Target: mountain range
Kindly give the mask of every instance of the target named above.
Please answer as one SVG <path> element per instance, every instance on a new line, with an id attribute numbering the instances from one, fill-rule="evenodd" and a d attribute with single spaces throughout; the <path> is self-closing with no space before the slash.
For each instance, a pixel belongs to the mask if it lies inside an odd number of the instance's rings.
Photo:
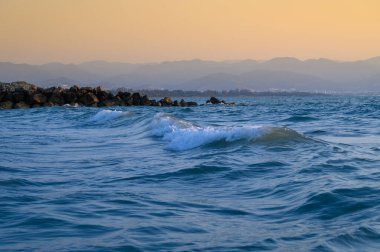
<path id="1" fill-rule="evenodd" d="M 380 92 L 380 57 L 357 61 L 336 61 L 328 59 L 319 59 L 301 60 L 294 58 L 284 57 L 263 61 L 250 60 L 236 61 L 220 61 L 222 62 L 200 60 L 172 61 L 157 63 L 136 64 L 100 61 L 95 61 L 76 64 L 50 63 L 41 65 L 19 64 L 4 62 L 0 62 L 0 82 L 27 81 L 45 87 L 49 86 L 78 84 L 84 86 L 101 86 L 109 89 L 122 87 L 133 89 L 143 89 L 222 90 L 245 89 L 260 91 L 275 90 L 358 92 Z"/>

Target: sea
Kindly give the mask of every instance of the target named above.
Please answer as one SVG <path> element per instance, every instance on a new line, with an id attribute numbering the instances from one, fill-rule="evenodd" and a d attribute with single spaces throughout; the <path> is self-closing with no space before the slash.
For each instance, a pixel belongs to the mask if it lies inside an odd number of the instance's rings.
<path id="1" fill-rule="evenodd" d="M 195 107 L 120 107 L 94 108 L 70 106 L 11 110 L 0 110 L 0 251 L 257 251 L 380 251 L 380 96 L 348 96 L 324 95 L 317 96 L 251 97 L 226 97 L 227 102 L 236 102 L 237 106 L 205 105 L 205 98 L 192 98 L 201 104 Z"/>

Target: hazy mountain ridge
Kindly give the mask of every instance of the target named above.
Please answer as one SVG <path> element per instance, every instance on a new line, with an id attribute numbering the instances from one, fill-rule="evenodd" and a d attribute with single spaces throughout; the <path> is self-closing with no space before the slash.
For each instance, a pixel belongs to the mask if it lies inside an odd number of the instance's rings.
<path id="1" fill-rule="evenodd" d="M 239 61 L 227 61 L 221 62 L 197 60 L 179 61 L 171 61 L 159 63 L 136 64 L 100 61 L 95 61 L 76 64 L 51 63 L 41 65 L 17 64 L 5 62 L 0 63 L 0 81 L 7 82 L 22 80 L 45 86 L 64 84 L 99 85 L 108 88 L 124 87 L 138 89 L 154 89 L 165 88 L 169 89 L 202 90 L 210 89 L 215 90 L 248 89 L 261 91 L 272 89 L 290 89 L 302 91 L 380 91 L 380 56 L 366 60 L 346 62 L 324 59 L 312 59 L 303 61 L 295 58 L 276 58 L 266 61 L 247 60 Z"/>

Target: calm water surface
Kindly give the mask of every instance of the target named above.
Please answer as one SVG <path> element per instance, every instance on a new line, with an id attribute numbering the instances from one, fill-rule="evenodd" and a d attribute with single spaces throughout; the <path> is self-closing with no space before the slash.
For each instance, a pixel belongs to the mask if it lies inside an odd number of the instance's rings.
<path id="1" fill-rule="evenodd" d="M 296 251 L 380 251 L 380 97 L 355 97 L 329 96 L 323 97 L 230 98 L 226 100 L 245 104 L 238 106 L 202 106 L 191 108 L 120 107 L 114 108 L 69 108 L 65 107 L 0 111 L 0 251 L 7 251 Z"/>

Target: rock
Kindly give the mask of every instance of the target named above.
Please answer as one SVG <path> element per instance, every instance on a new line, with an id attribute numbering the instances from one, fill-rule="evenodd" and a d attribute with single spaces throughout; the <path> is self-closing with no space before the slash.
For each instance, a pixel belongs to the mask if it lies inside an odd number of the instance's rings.
<path id="1" fill-rule="evenodd" d="M 116 105 L 120 106 L 124 106 L 128 105 L 127 103 L 129 102 L 130 94 L 131 93 L 123 92 L 120 91 L 115 97 L 114 100 L 115 98 Z"/>
<path id="2" fill-rule="evenodd" d="M 39 93 L 38 94 L 34 94 L 33 97 L 33 103 L 37 104 L 41 104 L 46 103 L 47 99 L 48 98 L 44 95 Z"/>
<path id="3" fill-rule="evenodd" d="M 86 106 L 128 106 L 132 105 L 155 106 L 195 106 L 198 104 L 194 102 L 186 102 L 182 99 L 179 103 L 177 100 L 173 101 L 170 97 L 165 97 L 158 102 L 155 100 L 150 100 L 148 96 L 136 92 L 132 94 L 128 92 L 119 92 L 115 95 L 108 91 L 104 90 L 100 87 L 93 88 L 91 87 L 80 87 L 75 85 L 67 89 L 60 87 L 52 87 L 44 89 L 25 82 L 16 82 L 12 83 L 0 83 L 0 100 L 1 108 L 23 108 L 45 106 L 61 106 L 65 104 L 78 104 Z M 214 103 L 216 98 L 212 98 L 211 99 Z"/>
<path id="4" fill-rule="evenodd" d="M 218 99 L 216 97 L 212 97 L 205 103 L 217 104 L 221 104 L 222 102 Z"/>
<path id="5" fill-rule="evenodd" d="M 84 96 L 81 97 L 79 101 L 82 103 L 83 103 L 83 105 L 87 106 L 91 106 L 96 105 L 99 101 L 99 100 L 96 96 L 96 95 L 91 92 L 87 92 Z"/>
<path id="6" fill-rule="evenodd" d="M 14 105 L 15 110 L 16 109 L 23 109 L 30 108 L 30 105 L 24 102 L 25 101 L 21 101 L 17 103 Z"/>
<path id="7" fill-rule="evenodd" d="M 46 107 L 52 107 L 57 105 L 51 102 L 47 102 L 47 103 L 42 104 Z"/>
<path id="8" fill-rule="evenodd" d="M 97 91 L 95 90 L 91 87 L 83 87 L 79 89 L 81 90 L 81 91 L 85 93 Z"/>
<path id="9" fill-rule="evenodd" d="M 54 92 L 50 97 L 48 101 L 49 101 L 49 103 L 60 105 L 63 105 L 65 103 L 64 99 L 61 95 L 61 94 Z"/>
<path id="10" fill-rule="evenodd" d="M 107 106 L 105 107 L 115 106 L 116 104 L 114 100 L 109 99 L 104 101 L 103 101 L 98 104 L 98 106 L 102 107 Z"/>
<path id="11" fill-rule="evenodd" d="M 118 106 L 125 106 L 125 103 L 120 97 L 116 96 L 113 100 L 115 101 L 115 105 Z"/>
<path id="12" fill-rule="evenodd" d="M 23 101 L 25 101 L 25 95 L 23 91 L 18 90 L 18 91 L 13 92 L 13 101 L 16 103 Z"/>
<path id="13" fill-rule="evenodd" d="M 50 97 L 56 89 L 55 87 L 49 87 L 51 88 L 47 88 L 42 91 L 44 92 L 42 92 L 45 96 Z"/>
<path id="14" fill-rule="evenodd" d="M 133 99 L 131 95 L 129 98 L 124 101 L 126 105 L 126 106 L 130 106 L 135 105 L 133 103 Z"/>
<path id="15" fill-rule="evenodd" d="M 75 92 L 71 91 L 71 89 L 69 90 L 64 90 L 66 91 L 62 93 L 62 97 L 63 97 L 66 104 L 69 104 L 74 103 L 78 100 L 77 96 Z"/>
<path id="16" fill-rule="evenodd" d="M 147 106 L 151 105 L 151 103 L 147 95 L 144 95 L 141 99 L 141 103 L 139 104 Z"/>
<path id="17" fill-rule="evenodd" d="M 0 83 L 0 92 L 15 92 L 16 90 L 23 91 L 36 91 L 38 87 L 35 85 L 27 83 L 28 82 L 18 81 L 20 82 L 4 83 Z"/>
<path id="18" fill-rule="evenodd" d="M 128 92 L 123 92 L 119 91 L 116 96 L 120 97 L 123 101 L 127 101 L 131 96 L 132 95 Z"/>
<path id="19" fill-rule="evenodd" d="M 3 101 L 13 101 L 13 93 L 11 92 L 6 92 L 4 98 L 3 96 Z"/>
<path id="20" fill-rule="evenodd" d="M 173 102 L 171 98 L 169 97 L 164 97 L 161 101 L 162 105 L 169 105 L 169 106 L 173 104 Z"/>
<path id="21" fill-rule="evenodd" d="M 157 101 L 155 100 L 150 100 L 150 106 L 157 106 Z"/>
<path id="22" fill-rule="evenodd" d="M 99 90 L 101 91 L 96 91 L 96 97 L 98 97 L 99 101 L 105 101 L 105 100 L 113 98 L 113 97 L 110 96 L 109 93 L 105 92 L 107 91 Z"/>
<path id="23" fill-rule="evenodd" d="M 9 101 L 4 101 L 6 102 L 1 102 L 0 105 L 0 109 L 12 109 L 13 107 L 13 102 Z"/>
<path id="24" fill-rule="evenodd" d="M 74 93 L 78 92 L 79 88 L 80 89 L 77 85 L 73 85 L 75 86 L 70 87 L 69 91 Z"/>
<path id="25" fill-rule="evenodd" d="M 95 93 L 94 91 L 95 95 L 97 95 L 101 93 L 105 91 L 99 86 L 98 85 L 95 89 Z"/>
<path id="26" fill-rule="evenodd" d="M 133 105 L 140 105 L 140 102 L 141 98 L 140 93 L 133 93 L 132 98 Z"/>
<path id="27" fill-rule="evenodd" d="M 180 104 L 181 107 L 186 107 L 187 105 L 187 103 L 183 100 L 185 99 L 181 99 Z"/>
<path id="28" fill-rule="evenodd" d="M 186 105 L 191 106 L 198 106 L 197 102 L 193 102 L 191 101 L 186 103 L 188 104 Z"/>
<path id="29" fill-rule="evenodd" d="M 26 91 L 24 92 L 25 96 L 25 100 L 24 100 L 28 105 L 32 105 L 33 103 L 33 97 L 36 92 L 32 91 Z"/>

